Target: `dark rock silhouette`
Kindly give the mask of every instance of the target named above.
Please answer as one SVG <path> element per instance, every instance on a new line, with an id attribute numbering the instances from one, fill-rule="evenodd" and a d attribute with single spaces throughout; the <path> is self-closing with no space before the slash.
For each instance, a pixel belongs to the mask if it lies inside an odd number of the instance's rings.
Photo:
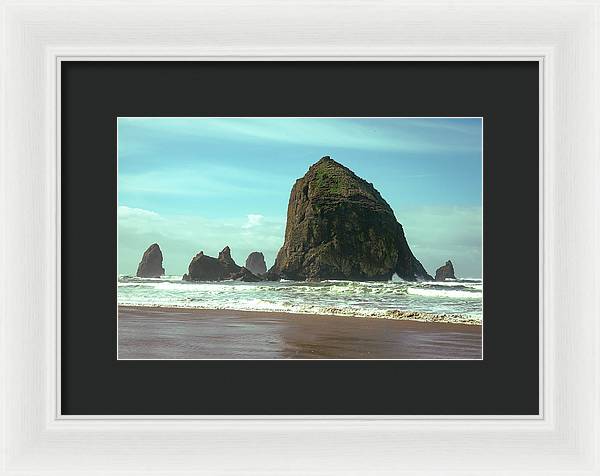
<path id="1" fill-rule="evenodd" d="M 226 276 L 239 272 L 241 269 L 241 267 L 237 265 L 231 256 L 231 252 L 229 246 L 227 246 L 218 254 L 218 260 L 221 264 L 223 266 L 224 272 Z"/>
<path id="2" fill-rule="evenodd" d="M 351 170 L 326 156 L 310 167 L 307 173 L 293 185 L 288 206 L 285 241 L 277 256 L 275 263 L 268 273 L 268 279 L 316 280 L 333 279 L 358 280 L 389 280 L 395 272 L 403 280 L 432 279 L 412 253 L 407 243 L 402 227 L 398 222 L 391 208 L 372 184 L 355 175 Z"/>
<path id="3" fill-rule="evenodd" d="M 443 281 L 447 278 L 452 279 L 456 279 L 452 262 L 449 259 L 445 264 L 436 270 L 435 277 L 435 281 Z"/>
<path id="4" fill-rule="evenodd" d="M 248 270 L 257 275 L 262 275 L 266 274 L 267 270 L 265 261 L 263 253 L 255 251 L 255 252 L 250 253 L 246 260 L 245 266 Z"/>
<path id="5" fill-rule="evenodd" d="M 263 280 L 254 274 L 249 270 L 245 267 L 242 267 L 239 272 L 235 273 L 230 276 L 230 279 L 247 282 L 258 282 Z"/>
<path id="6" fill-rule="evenodd" d="M 161 250 L 158 244 L 154 243 L 145 251 L 139 264 L 137 269 L 136 276 L 144 278 L 156 278 L 164 275 L 165 271 L 162 265 L 163 257 Z"/>
<path id="7" fill-rule="evenodd" d="M 218 281 L 232 279 L 244 281 L 260 281 L 261 279 L 253 274 L 247 269 L 237 265 L 231 256 L 230 248 L 227 246 L 219 253 L 218 258 L 211 257 L 206 255 L 202 251 L 195 256 L 191 261 L 188 268 L 188 273 L 183 276 L 183 279 L 189 281 Z"/>
<path id="8" fill-rule="evenodd" d="M 188 273 L 183 276 L 183 280 L 198 281 L 216 281 L 225 279 L 225 273 L 224 268 L 217 258 L 204 255 L 203 251 L 200 251 L 191 261 L 188 268 Z"/>

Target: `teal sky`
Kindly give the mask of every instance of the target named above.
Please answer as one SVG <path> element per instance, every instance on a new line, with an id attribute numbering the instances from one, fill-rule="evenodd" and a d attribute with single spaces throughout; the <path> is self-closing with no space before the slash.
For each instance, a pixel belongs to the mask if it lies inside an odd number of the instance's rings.
<path id="1" fill-rule="evenodd" d="M 293 182 L 304 175 L 311 164 L 328 155 L 374 185 L 393 209 L 404 230 L 411 249 L 430 274 L 448 259 L 453 260 L 457 277 L 481 277 L 482 249 L 482 119 L 466 118 L 163 118 L 118 118 L 118 273 L 134 274 L 142 254 L 151 243 L 158 242 L 163 252 L 165 272 L 171 276 L 184 274 L 192 257 L 201 250 L 214 257 L 226 245 L 230 246 L 233 258 L 242 266 L 250 251 L 263 251 L 269 268 L 283 242 L 288 201 Z"/>

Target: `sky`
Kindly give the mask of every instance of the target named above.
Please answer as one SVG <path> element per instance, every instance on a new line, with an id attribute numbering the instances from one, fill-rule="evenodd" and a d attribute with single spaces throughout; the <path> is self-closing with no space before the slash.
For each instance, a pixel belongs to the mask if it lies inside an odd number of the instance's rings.
<path id="1" fill-rule="evenodd" d="M 453 262 L 457 277 L 482 277 L 482 120 L 476 118 L 133 118 L 119 117 L 118 125 L 118 274 L 134 275 L 143 252 L 156 241 L 162 249 L 166 275 L 181 275 L 186 272 L 191 258 L 200 251 L 215 257 L 228 244 L 236 262 L 242 266 L 251 251 L 263 251 L 269 268 L 283 243 L 288 201 L 294 181 L 303 176 L 311 165 L 327 154 L 374 185 L 391 207 L 404 229 L 409 246 L 430 274 L 449 259 Z"/>

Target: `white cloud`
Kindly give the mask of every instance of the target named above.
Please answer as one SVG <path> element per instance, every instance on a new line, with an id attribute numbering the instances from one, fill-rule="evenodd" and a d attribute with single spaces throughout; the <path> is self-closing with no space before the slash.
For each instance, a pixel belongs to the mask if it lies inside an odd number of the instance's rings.
<path id="1" fill-rule="evenodd" d="M 160 217 L 158 213 L 148 210 L 138 208 L 134 208 L 125 206 L 119 206 L 117 212 L 119 219 L 144 218 L 150 218 L 155 219 Z"/>
<path id="2" fill-rule="evenodd" d="M 246 223 L 242 226 L 242 228 L 247 229 L 249 229 L 260 225 L 264 219 L 265 218 L 263 215 L 257 214 L 248 214 Z"/>

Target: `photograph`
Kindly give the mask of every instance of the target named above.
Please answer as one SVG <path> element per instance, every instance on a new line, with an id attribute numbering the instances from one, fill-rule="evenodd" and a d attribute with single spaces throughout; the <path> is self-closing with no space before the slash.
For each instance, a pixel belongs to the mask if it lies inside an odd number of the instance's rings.
<path id="1" fill-rule="evenodd" d="M 483 119 L 479 117 L 117 117 L 117 359 L 164 360 L 378 359 L 382 360 L 483 359 Z"/>

